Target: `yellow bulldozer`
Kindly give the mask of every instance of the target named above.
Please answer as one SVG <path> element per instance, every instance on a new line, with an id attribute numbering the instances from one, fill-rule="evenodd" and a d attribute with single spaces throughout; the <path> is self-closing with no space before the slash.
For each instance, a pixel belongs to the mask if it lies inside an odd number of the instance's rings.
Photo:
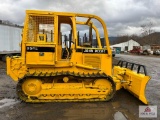
<path id="1" fill-rule="evenodd" d="M 29 102 L 76 102 L 80 101 L 84 102 L 93 101 L 108 101 L 112 99 L 115 94 L 117 90 L 123 88 L 129 91 L 140 100 L 144 103 L 149 104 L 145 96 L 145 88 L 150 78 L 147 74 L 145 66 L 137 64 L 121 61 L 112 70 L 112 53 L 111 51 L 105 22 L 99 17 L 95 15 L 87 14 L 72 13 L 60 12 L 44 11 L 32 10 L 27 10 L 25 19 L 21 45 L 21 56 L 13 56 L 7 58 L 7 73 L 13 80 L 17 81 L 17 94 L 22 101 Z M 65 26 L 71 30 L 70 39 L 68 39 L 64 42 L 63 33 L 65 30 Z M 78 30 L 84 31 L 88 31 L 88 39 L 83 39 L 79 37 Z M 103 38 L 104 45 L 102 45 L 102 36 Z"/>

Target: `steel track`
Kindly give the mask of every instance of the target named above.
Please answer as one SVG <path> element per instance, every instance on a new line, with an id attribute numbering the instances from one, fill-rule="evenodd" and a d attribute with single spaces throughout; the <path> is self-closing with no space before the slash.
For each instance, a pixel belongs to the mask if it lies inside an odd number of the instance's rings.
<path id="1" fill-rule="evenodd" d="M 109 101 L 114 95 L 116 91 L 116 87 L 114 82 L 112 78 L 109 76 L 108 76 L 104 73 L 88 74 L 90 73 L 86 74 L 82 74 L 71 72 L 65 72 L 61 71 L 63 72 L 49 73 L 51 74 L 45 73 L 46 74 L 39 73 L 35 73 L 26 75 L 23 79 L 19 80 L 19 83 L 18 81 L 16 92 L 17 90 L 17 94 L 22 101 L 27 102 L 35 103 L 44 102 L 87 102 L 104 101 Z M 104 99 L 105 98 L 101 99 L 66 99 L 62 100 L 54 99 L 50 100 L 52 99 L 46 100 L 46 99 L 44 100 L 36 98 L 31 98 L 29 99 L 27 95 L 23 92 L 22 87 L 22 85 L 26 79 L 26 78 L 31 77 L 37 78 L 44 77 L 62 77 L 64 76 L 72 76 L 77 79 L 105 79 L 109 81 L 112 85 L 112 93 L 111 93 Z"/>

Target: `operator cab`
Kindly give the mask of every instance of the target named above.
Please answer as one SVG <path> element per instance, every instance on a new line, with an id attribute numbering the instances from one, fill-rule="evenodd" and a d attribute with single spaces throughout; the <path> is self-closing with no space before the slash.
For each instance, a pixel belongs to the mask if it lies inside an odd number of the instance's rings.
<path id="1" fill-rule="evenodd" d="M 53 14 L 45 12 L 47 13 L 36 15 L 28 13 L 28 17 L 26 22 L 28 22 L 25 27 L 27 31 L 27 33 L 25 37 L 23 37 L 23 41 L 27 41 L 25 45 L 26 55 L 24 53 L 23 56 L 27 58 L 26 63 L 29 65 L 35 65 L 35 63 L 38 65 L 54 65 L 60 61 L 67 62 L 74 61 L 76 56 L 76 59 L 85 59 L 90 54 L 94 54 L 94 56 L 90 57 L 93 59 L 98 58 L 99 60 L 101 59 L 100 54 L 105 54 L 110 56 L 111 55 L 109 46 L 107 33 L 105 24 L 102 23 L 101 19 L 100 19 L 96 16 L 86 16 L 82 14 L 64 14 L 56 13 Z M 85 61 L 82 62 L 84 63 L 80 62 L 81 64 L 85 63 Z M 101 26 L 102 27 L 97 27 L 97 26 Z M 89 64 L 91 63 L 86 63 Z"/>

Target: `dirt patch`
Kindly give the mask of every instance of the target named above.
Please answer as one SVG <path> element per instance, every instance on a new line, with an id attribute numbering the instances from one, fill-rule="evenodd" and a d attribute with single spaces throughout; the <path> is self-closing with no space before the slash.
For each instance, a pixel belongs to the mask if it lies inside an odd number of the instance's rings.
<path id="1" fill-rule="evenodd" d="M 6 74 L 6 63 L 1 61 L 0 62 L 0 99 L 6 98 L 10 98 L 15 99 L 13 98 L 18 98 L 16 94 L 16 82 L 15 82 L 7 75 Z"/>

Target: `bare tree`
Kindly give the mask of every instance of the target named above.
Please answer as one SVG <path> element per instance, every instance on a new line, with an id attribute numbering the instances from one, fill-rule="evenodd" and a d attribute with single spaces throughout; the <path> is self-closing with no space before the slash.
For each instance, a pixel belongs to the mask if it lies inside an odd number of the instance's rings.
<path id="1" fill-rule="evenodd" d="M 153 26 L 154 25 L 153 22 L 150 21 L 149 23 L 141 25 L 142 31 L 142 37 L 145 37 L 145 40 L 144 38 L 142 42 L 144 42 L 144 44 L 150 44 L 150 43 L 152 40 L 152 35 L 150 34 L 154 33 Z"/>
<path id="2" fill-rule="evenodd" d="M 153 27 L 153 22 L 150 21 L 149 23 L 141 25 L 142 31 L 142 36 L 147 36 L 154 32 Z"/>

